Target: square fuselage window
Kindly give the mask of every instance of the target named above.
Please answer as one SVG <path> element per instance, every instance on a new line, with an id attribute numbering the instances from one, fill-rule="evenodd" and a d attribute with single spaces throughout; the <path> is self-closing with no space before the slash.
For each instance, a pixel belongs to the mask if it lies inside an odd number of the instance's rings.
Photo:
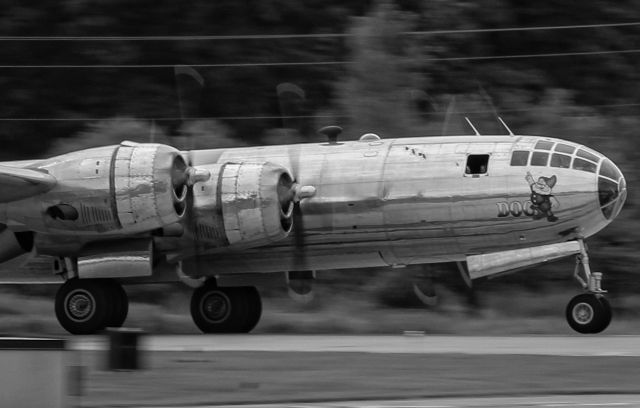
<path id="1" fill-rule="evenodd" d="M 486 174 L 488 170 L 489 154 L 480 154 L 476 155 L 474 154 L 468 156 L 466 165 L 465 174 L 469 175 L 473 175 Z"/>
<path id="2" fill-rule="evenodd" d="M 526 166 L 528 162 L 529 155 L 529 151 L 513 151 L 512 156 L 510 164 L 512 166 Z"/>

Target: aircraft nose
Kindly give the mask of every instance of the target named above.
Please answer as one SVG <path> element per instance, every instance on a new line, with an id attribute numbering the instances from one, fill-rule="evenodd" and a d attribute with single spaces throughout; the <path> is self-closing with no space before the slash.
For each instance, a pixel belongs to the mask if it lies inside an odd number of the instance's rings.
<path id="1" fill-rule="evenodd" d="M 611 220 L 618 215 L 623 206 L 627 196 L 627 191 L 626 182 L 620 170 L 610 160 L 605 158 L 602 162 L 598 175 L 598 192 L 600 208 L 604 216 L 607 220 Z"/>

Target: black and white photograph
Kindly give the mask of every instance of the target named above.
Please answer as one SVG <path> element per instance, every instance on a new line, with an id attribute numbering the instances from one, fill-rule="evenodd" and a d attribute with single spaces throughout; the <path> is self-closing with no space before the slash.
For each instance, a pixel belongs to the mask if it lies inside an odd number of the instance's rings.
<path id="1" fill-rule="evenodd" d="M 640 407 L 640 206 L 640 0 L 578 2 L 494 0 L 195 0 L 191 1 L 49 0 L 40 2 L 3 1 L 0 14 L 0 408 L 339 408 Z"/>

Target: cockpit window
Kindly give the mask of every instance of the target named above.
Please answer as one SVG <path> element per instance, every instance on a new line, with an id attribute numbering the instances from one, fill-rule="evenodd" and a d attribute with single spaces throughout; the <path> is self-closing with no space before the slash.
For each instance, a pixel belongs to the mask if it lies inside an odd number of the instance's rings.
<path id="1" fill-rule="evenodd" d="M 551 150 L 552 146 L 553 148 L 554 143 L 549 141 L 547 141 L 541 140 L 537 142 L 535 146 L 535 149 L 542 150 Z"/>
<path id="2" fill-rule="evenodd" d="M 600 171 L 600 176 L 608 177 L 612 180 L 617 182 L 622 176 L 619 171 L 612 162 L 608 160 L 604 160 L 601 166 Z"/>
<path id="3" fill-rule="evenodd" d="M 529 155 L 529 151 L 514 151 L 512 155 L 510 166 L 526 166 L 528 161 Z"/>
<path id="4" fill-rule="evenodd" d="M 555 147 L 555 151 L 557 152 L 569 154 L 573 154 L 573 153 L 576 149 L 576 147 L 569 145 L 561 143 L 558 143 Z"/>
<path id="5" fill-rule="evenodd" d="M 625 201 L 626 193 L 626 183 L 621 173 L 615 165 L 609 159 L 604 159 L 600 167 L 598 182 L 598 193 L 601 209 L 603 214 L 607 219 L 611 219 L 617 215 Z"/>
<path id="6" fill-rule="evenodd" d="M 596 163 L 600 162 L 599 161 L 599 157 L 591 153 L 581 149 L 579 151 L 578 149 L 577 156 L 579 157 L 590 160 Z"/>
<path id="7" fill-rule="evenodd" d="M 579 158 L 575 158 L 573 164 L 573 169 L 584 171 L 592 173 L 596 173 L 597 169 L 597 165 L 595 163 L 585 160 Z"/>
<path id="8" fill-rule="evenodd" d="M 543 152 L 533 152 L 531 160 L 531 165 L 534 166 L 547 166 L 548 161 L 549 153 Z"/>
<path id="9" fill-rule="evenodd" d="M 465 174 L 469 175 L 473 175 L 486 174 L 488 169 L 489 154 L 484 154 L 482 155 L 469 155 L 467 159 Z"/>
<path id="10" fill-rule="evenodd" d="M 572 157 L 567 155 L 555 153 L 552 156 L 551 161 L 550 163 L 551 167 L 566 168 L 570 168 L 571 162 Z"/>
<path id="11" fill-rule="evenodd" d="M 618 184 L 611 181 L 607 179 L 600 177 L 598 183 L 599 201 L 602 208 L 603 213 L 607 219 L 610 219 L 614 209 L 613 205 L 606 206 L 612 203 L 618 196 Z"/>

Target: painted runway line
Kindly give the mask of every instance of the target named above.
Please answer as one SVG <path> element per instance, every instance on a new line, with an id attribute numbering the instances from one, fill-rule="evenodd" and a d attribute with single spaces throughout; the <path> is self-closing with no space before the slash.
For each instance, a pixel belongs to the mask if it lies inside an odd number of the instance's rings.
<path id="1" fill-rule="evenodd" d="M 575 407 L 603 408 L 610 407 L 640 407 L 640 395 L 622 395 L 577 395 L 555 396 L 506 397 L 451 398 L 389 401 L 353 401 L 306 403 L 298 403 L 223 405 L 211 405 L 189 406 L 189 408 L 312 408 L 488 408 L 493 407 L 497 408 L 556 407 L 562 408 Z M 145 407 L 143 408 L 187 408 L 182 406 Z"/>
<path id="2" fill-rule="evenodd" d="M 442 354 L 448 353 L 482 355 L 515 355 L 596 356 L 640 356 L 640 336 L 523 336 L 501 337 L 479 336 L 407 336 L 399 335 L 374 336 L 360 335 L 356 336 L 312 335 L 159 335 L 141 336 L 140 349 L 151 351 L 200 351 L 204 352 L 223 351 L 313 352 L 350 352 L 383 353 Z M 103 350 L 109 347 L 105 336 L 70 337 L 71 348 L 79 350 Z"/>

